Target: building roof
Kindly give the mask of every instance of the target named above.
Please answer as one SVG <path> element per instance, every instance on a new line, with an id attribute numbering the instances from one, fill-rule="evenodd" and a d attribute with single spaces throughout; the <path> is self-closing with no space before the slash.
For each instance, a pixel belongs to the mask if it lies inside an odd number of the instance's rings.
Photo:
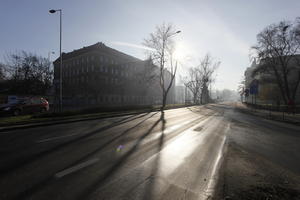
<path id="1" fill-rule="evenodd" d="M 64 59 L 69 59 L 92 51 L 101 52 L 110 55 L 114 57 L 118 57 L 119 58 L 127 61 L 128 62 L 134 62 L 143 61 L 137 58 L 126 54 L 115 49 L 111 48 L 107 46 L 103 43 L 102 42 L 98 42 L 98 43 L 85 47 L 78 49 L 68 53 L 62 53 L 63 60 Z M 59 56 L 54 62 L 54 63 L 59 62 L 60 58 Z"/>

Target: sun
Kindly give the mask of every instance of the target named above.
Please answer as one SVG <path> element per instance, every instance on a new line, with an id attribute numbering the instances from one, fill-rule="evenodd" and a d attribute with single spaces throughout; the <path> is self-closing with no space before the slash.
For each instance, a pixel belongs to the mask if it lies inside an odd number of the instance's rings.
<path id="1" fill-rule="evenodd" d="M 175 50 L 173 56 L 174 54 L 174 59 L 179 62 L 181 62 L 185 61 L 188 57 L 188 48 L 182 41 L 178 41 L 180 42 L 177 42 L 175 46 Z"/>

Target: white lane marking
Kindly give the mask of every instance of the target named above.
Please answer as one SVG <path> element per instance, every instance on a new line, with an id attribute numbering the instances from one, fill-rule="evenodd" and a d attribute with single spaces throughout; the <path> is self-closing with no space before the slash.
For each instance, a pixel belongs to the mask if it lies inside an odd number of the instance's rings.
<path id="1" fill-rule="evenodd" d="M 55 174 L 54 176 L 57 178 L 62 178 L 62 177 L 77 171 L 81 169 L 89 166 L 93 164 L 94 164 L 99 161 L 99 158 L 95 158 L 90 160 L 89 160 L 85 162 L 79 164 L 64 170 Z"/>
<path id="2" fill-rule="evenodd" d="M 99 158 L 94 158 L 94 159 L 86 161 L 87 162 L 81 163 L 79 164 L 64 170 L 55 174 L 56 179 L 57 178 L 60 178 L 74 172 L 79 170 L 83 168 L 93 164 L 99 161 Z M 170 133 L 171 132 L 195 120 L 187 120 L 189 121 L 183 122 L 183 123 L 172 126 L 164 130 L 164 134 Z M 155 140 L 157 135 L 158 136 L 163 132 L 158 132 L 156 133 L 155 133 L 154 137 L 148 139 Z M 51 138 L 42 141 L 49 141 L 49 139 L 53 140 L 54 139 L 59 139 L 62 137 L 66 137 L 67 136 L 61 136 L 61 137 Z M 197 124 L 193 126 L 192 129 L 197 126 L 200 124 Z M 200 117 L 196 119 L 197 120 L 203 117 Z M 71 134 L 74 135 L 76 134 Z M 72 135 L 67 135 L 70 136 Z M 205 119 L 204 121 L 206 121 Z M 149 142 L 148 140 L 147 142 Z"/>
<path id="3" fill-rule="evenodd" d="M 205 192 L 207 196 L 211 196 L 213 194 L 217 181 L 216 177 L 218 172 L 218 167 L 220 167 L 220 161 L 223 155 L 223 150 L 225 143 L 226 139 L 226 135 L 224 135 L 223 139 L 220 146 L 218 154 L 213 166 L 207 187 L 206 192 Z M 230 124 L 228 124 L 228 126 L 226 128 L 225 133 L 229 131 L 230 127 Z"/>
<path id="4" fill-rule="evenodd" d="M 56 140 L 64 138 L 74 136 L 82 134 L 80 133 L 74 133 L 76 134 L 72 134 L 61 136 L 49 138 L 36 141 L 36 143 L 41 143 L 50 141 L 55 140 Z"/>

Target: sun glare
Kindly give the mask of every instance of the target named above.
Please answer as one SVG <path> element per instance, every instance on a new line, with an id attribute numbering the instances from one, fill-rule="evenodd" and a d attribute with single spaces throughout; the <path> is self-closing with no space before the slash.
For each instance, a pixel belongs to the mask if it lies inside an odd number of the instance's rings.
<path id="1" fill-rule="evenodd" d="M 176 44 L 174 54 L 175 61 L 176 60 L 180 62 L 186 61 L 189 58 L 188 53 L 189 52 L 187 46 L 181 41 L 180 41 Z"/>

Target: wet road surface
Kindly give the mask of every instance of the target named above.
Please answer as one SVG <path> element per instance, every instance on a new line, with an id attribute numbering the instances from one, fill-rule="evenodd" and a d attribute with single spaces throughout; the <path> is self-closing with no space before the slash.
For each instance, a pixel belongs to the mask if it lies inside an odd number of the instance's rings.
<path id="1" fill-rule="evenodd" d="M 211 104 L 211 105 L 174 109 L 163 112 L 154 112 L 120 117 L 25 129 L 6 132 L 0 132 L 1 147 L 0 172 L 0 199 L 206 199 L 213 194 L 214 188 L 218 180 L 218 172 L 222 157 L 227 141 L 233 141 L 248 148 L 270 158 L 270 160 L 284 166 L 289 170 L 299 173 L 300 166 L 299 159 L 299 128 L 293 126 L 269 121 L 239 112 L 235 109 L 234 104 Z M 288 148 L 281 149 L 288 144 Z"/>

